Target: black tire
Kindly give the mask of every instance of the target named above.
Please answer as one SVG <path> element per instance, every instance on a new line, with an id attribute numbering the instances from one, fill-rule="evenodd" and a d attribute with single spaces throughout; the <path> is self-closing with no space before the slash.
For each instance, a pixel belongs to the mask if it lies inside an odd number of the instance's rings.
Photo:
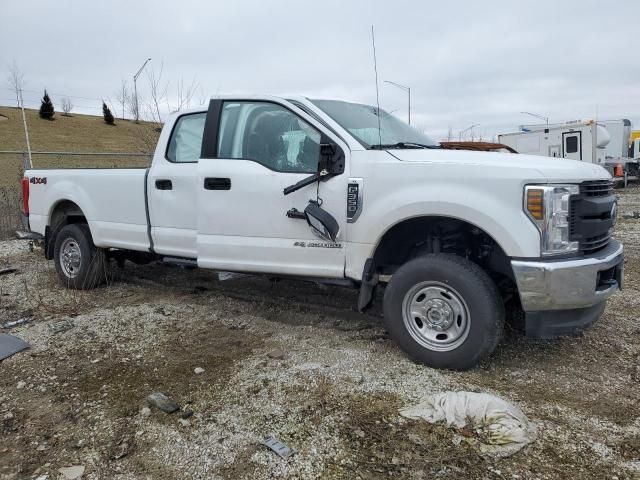
<path id="1" fill-rule="evenodd" d="M 401 266 L 393 275 L 386 289 L 383 306 L 385 323 L 390 335 L 413 360 L 434 368 L 464 370 L 474 367 L 494 350 L 503 334 L 505 311 L 499 291 L 487 273 L 474 263 L 461 257 L 449 254 L 429 254 L 414 259 Z M 432 321 L 443 321 L 451 323 L 456 322 L 458 327 L 453 326 L 450 345 L 441 345 L 436 342 L 447 341 L 446 334 L 436 333 L 447 323 L 434 326 Z M 424 317 L 412 315 L 411 305 L 415 305 Z M 441 305 L 445 305 L 433 314 L 430 310 Z M 461 315 L 455 315 L 456 309 L 466 312 Z M 437 297 L 438 293 L 445 299 Z M 431 340 L 428 336 L 436 336 Z M 423 292 L 428 292 L 425 298 Z"/>
<path id="2" fill-rule="evenodd" d="M 106 263 L 104 251 L 94 246 L 88 224 L 69 224 L 61 228 L 55 237 L 54 254 L 55 267 L 61 282 L 65 287 L 73 289 L 92 289 L 104 282 L 106 278 Z M 65 262 L 63 258 L 63 250 L 66 246 L 68 252 L 74 253 L 79 252 L 79 261 Z"/>

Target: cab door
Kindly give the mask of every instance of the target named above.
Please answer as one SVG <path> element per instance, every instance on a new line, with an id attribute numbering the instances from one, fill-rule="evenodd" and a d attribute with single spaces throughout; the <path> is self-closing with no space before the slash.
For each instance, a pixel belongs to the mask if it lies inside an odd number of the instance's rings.
<path id="1" fill-rule="evenodd" d="M 166 150 L 157 149 L 147 180 L 147 190 L 152 238 L 155 252 L 163 255 L 185 257 L 195 259 L 197 255 L 196 241 L 197 229 L 197 168 L 200 155 L 206 112 L 196 112 L 181 115 L 176 119 L 168 138 L 160 138 L 159 145 L 167 145 Z"/>
<path id="2" fill-rule="evenodd" d="M 283 194 L 284 189 L 318 172 L 322 139 L 326 135 L 312 118 L 288 105 L 275 101 L 228 101 L 213 100 L 210 105 L 203 144 L 203 154 L 198 164 L 198 213 L 197 256 L 199 267 L 223 270 L 339 278 L 344 277 L 347 173 L 320 182 L 314 182 L 288 195 Z M 295 210 L 302 212 L 311 200 L 320 202 L 323 209 L 335 218 L 341 228 L 335 242 L 319 239 Z"/>

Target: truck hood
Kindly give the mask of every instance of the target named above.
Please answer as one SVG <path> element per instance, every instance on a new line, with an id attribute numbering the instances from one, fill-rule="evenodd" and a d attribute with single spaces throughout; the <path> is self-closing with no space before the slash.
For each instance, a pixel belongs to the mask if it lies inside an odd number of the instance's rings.
<path id="1" fill-rule="evenodd" d="M 528 176 L 524 171 L 530 172 L 535 171 L 539 174 L 541 178 L 551 183 L 565 182 L 570 183 L 577 183 L 587 180 L 605 180 L 611 178 L 610 174 L 601 166 L 586 162 L 540 156 L 495 152 L 487 152 L 456 150 L 394 149 L 387 152 L 402 161 L 408 162 L 478 166 L 485 168 L 495 168 L 513 170 L 523 170 L 523 176 Z"/>

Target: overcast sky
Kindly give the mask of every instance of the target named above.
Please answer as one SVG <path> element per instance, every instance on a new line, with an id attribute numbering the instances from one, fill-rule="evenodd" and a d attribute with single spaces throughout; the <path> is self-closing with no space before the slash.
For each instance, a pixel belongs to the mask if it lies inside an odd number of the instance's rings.
<path id="1" fill-rule="evenodd" d="M 4 82 L 9 65 L 15 58 L 26 77 L 25 103 L 35 105 L 45 86 L 58 106 L 62 94 L 71 95 L 78 112 L 99 113 L 99 97 L 113 98 L 122 79 L 130 79 L 147 57 L 153 58 L 147 68 L 164 67 L 164 78 L 170 81 L 169 93 L 173 98 L 180 76 L 189 84 L 194 77 L 201 87 L 194 100 L 221 93 L 301 94 L 375 103 L 375 86 L 370 29 L 375 25 L 381 107 L 406 119 L 406 93 L 382 81 L 389 80 L 412 87 L 412 123 L 439 139 L 477 123 L 476 132 L 490 139 L 494 134 L 517 130 L 519 124 L 537 121 L 518 112 L 529 111 L 550 117 L 552 122 L 596 117 L 603 119 L 630 118 L 640 129 L 640 60 L 636 52 L 640 42 L 640 1 L 565 0 L 533 1 L 318 1 L 111 1 L 107 2 L 0 0 L 0 61 L 1 77 L 0 104 L 9 105 L 13 99 Z M 137 82 L 141 96 L 148 96 L 148 79 L 144 74 Z"/>

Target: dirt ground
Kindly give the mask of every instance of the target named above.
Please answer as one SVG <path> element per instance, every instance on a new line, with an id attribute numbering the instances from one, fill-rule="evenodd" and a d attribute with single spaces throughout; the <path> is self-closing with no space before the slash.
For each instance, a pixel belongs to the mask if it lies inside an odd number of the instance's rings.
<path id="1" fill-rule="evenodd" d="M 612 298 L 601 321 L 580 336 L 552 341 L 531 341 L 509 332 L 493 356 L 477 369 L 462 373 L 438 371 L 411 363 L 387 336 L 383 327 L 380 303 L 365 315 L 355 312 L 355 291 L 291 281 L 274 282 L 258 276 L 220 282 L 214 273 L 153 265 L 141 267 L 128 264 L 109 285 L 86 293 L 67 290 L 58 285 L 53 266 L 25 242 L 0 241 L 0 267 L 15 266 L 19 272 L 0 276 L 0 324 L 26 318 L 28 322 L 2 331 L 26 339 L 32 347 L 0 363 L 0 479 L 57 479 L 59 467 L 84 466 L 84 479 L 321 479 L 351 478 L 640 479 L 640 219 L 621 218 L 640 209 L 640 187 L 619 190 L 621 211 L 615 235 L 626 244 L 626 290 Z M 538 428 L 538 441 L 513 456 L 498 460 L 486 459 L 466 443 L 456 444 L 460 431 L 401 418 L 397 411 L 431 393 L 450 390 L 494 393 L 518 405 Z M 147 394 L 162 391 L 181 405 L 181 410 L 170 415 L 146 406 Z M 258 442 L 271 433 L 298 451 L 287 460 L 281 459 Z"/>

